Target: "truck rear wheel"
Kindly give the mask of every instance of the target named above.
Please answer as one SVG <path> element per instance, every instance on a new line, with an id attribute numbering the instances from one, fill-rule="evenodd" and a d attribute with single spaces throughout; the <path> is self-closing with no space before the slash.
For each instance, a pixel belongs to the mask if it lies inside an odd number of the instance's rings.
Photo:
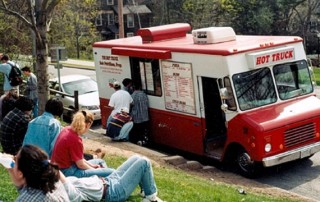
<path id="1" fill-rule="evenodd" d="M 240 149 L 238 152 L 236 160 L 239 172 L 242 175 L 249 178 L 253 178 L 257 177 L 258 173 L 259 173 L 260 167 L 258 163 L 252 160 L 250 156 L 244 149 Z"/>

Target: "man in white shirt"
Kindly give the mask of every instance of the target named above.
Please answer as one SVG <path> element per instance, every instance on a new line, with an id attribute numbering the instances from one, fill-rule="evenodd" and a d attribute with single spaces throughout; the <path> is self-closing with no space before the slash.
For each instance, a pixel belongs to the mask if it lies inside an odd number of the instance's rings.
<path id="1" fill-rule="evenodd" d="M 130 94 L 126 91 L 121 89 L 121 84 L 117 81 L 116 80 L 113 84 L 113 88 L 115 89 L 115 93 L 113 93 L 110 99 L 108 106 L 113 109 L 107 121 L 107 125 L 105 126 L 108 126 L 113 115 L 114 115 L 119 112 L 120 112 L 121 108 L 125 107 L 129 109 L 130 112 L 130 107 L 133 102 L 133 100 Z"/>

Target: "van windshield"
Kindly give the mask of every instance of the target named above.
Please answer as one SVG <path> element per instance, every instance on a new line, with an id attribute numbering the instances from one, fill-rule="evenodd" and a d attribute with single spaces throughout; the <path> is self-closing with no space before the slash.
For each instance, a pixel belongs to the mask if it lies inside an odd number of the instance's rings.
<path id="1" fill-rule="evenodd" d="M 239 108 L 242 110 L 246 110 L 258 107 L 276 102 L 277 98 L 274 84 L 270 69 L 268 68 L 262 68 L 238 74 L 233 75 L 232 78 L 234 84 L 236 96 L 239 104 Z"/>
<path id="2" fill-rule="evenodd" d="M 298 61 L 296 62 L 283 64 L 279 65 L 275 65 L 273 68 L 274 75 L 280 99 L 284 100 L 288 99 L 302 95 L 308 94 L 313 92 L 313 87 L 311 79 L 306 61 Z"/>
<path id="3" fill-rule="evenodd" d="M 94 80 L 90 79 L 80 79 L 82 80 L 77 80 L 62 84 L 63 88 L 65 92 L 66 93 L 72 95 L 74 94 L 74 91 L 78 91 L 78 94 L 81 95 L 89 93 L 96 92 L 98 91 L 97 83 Z"/>

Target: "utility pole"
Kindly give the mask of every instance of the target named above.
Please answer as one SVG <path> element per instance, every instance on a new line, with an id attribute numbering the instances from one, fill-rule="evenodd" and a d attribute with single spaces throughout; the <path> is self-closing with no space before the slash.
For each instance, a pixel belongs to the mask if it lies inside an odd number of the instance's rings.
<path id="1" fill-rule="evenodd" d="M 118 0 L 118 19 L 119 23 L 118 21 L 119 25 L 119 38 L 124 38 L 124 33 L 123 18 L 123 0 Z"/>

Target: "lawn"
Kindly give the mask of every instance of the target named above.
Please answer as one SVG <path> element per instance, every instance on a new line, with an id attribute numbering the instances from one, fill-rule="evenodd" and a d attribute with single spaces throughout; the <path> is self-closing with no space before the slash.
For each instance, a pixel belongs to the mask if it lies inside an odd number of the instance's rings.
<path id="1" fill-rule="evenodd" d="M 314 76 L 316 83 L 317 86 L 320 86 L 320 68 L 313 68 Z"/>
<path id="2" fill-rule="evenodd" d="M 206 179 L 189 174 L 187 172 L 171 168 L 156 166 L 158 167 L 154 167 L 154 173 L 158 188 L 160 197 L 168 202 L 234 202 L 241 202 L 239 201 L 252 202 L 293 202 L 293 200 L 282 198 L 273 198 L 269 196 L 259 195 L 249 193 L 245 194 L 239 194 L 237 185 L 232 185 L 219 183 L 212 180 Z M 11 182 L 7 171 L 0 165 L 0 201 L 7 202 L 14 201 L 17 196 L 17 192 Z M 116 167 L 126 159 L 120 156 L 107 156 L 108 164 L 112 167 Z M 138 195 L 139 191 L 138 188 L 127 201 L 132 202 L 140 202 L 142 198 Z"/>

